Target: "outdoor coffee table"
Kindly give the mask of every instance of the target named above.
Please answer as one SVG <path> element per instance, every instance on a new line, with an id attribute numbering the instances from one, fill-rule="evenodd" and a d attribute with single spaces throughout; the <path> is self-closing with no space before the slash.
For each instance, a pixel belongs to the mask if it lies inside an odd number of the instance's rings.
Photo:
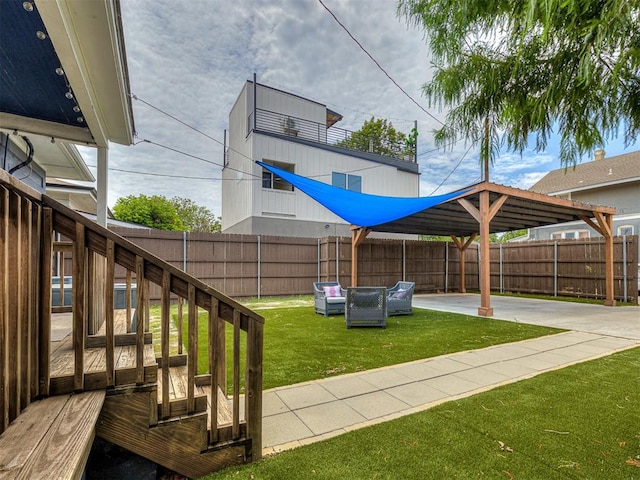
<path id="1" fill-rule="evenodd" d="M 386 287 L 348 287 L 347 292 L 345 306 L 345 317 L 347 329 L 353 326 L 369 326 L 386 328 L 387 309 L 386 304 L 387 291 Z"/>

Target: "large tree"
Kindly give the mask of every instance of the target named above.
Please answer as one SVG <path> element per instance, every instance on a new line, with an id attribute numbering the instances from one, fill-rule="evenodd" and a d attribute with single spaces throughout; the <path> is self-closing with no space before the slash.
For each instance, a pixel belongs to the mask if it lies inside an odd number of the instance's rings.
<path id="1" fill-rule="evenodd" d="M 418 134 L 415 128 L 408 136 L 396 129 L 391 122 L 385 119 L 377 119 L 373 117 L 369 120 L 365 120 L 364 124 L 358 131 L 352 132 L 349 137 L 341 141 L 337 142 L 337 146 L 344 146 L 355 150 L 366 151 L 399 158 L 406 156 L 413 155 L 415 150 L 415 144 Z"/>
<path id="2" fill-rule="evenodd" d="M 554 130 L 560 137 L 560 155 L 563 165 L 574 165 L 583 155 L 605 146 L 606 140 L 617 136 L 622 129 L 627 146 L 635 141 L 640 127 L 640 0 L 399 0 L 398 13 L 411 23 L 424 29 L 436 69 L 432 80 L 422 87 L 430 105 L 450 108 L 445 125 L 435 133 L 436 145 L 449 145 L 452 139 L 464 138 L 480 143 L 481 162 L 491 162 L 505 141 L 508 148 L 521 153 L 529 145 L 530 135 L 534 134 L 536 149 L 543 150 Z"/>
<path id="3" fill-rule="evenodd" d="M 194 232 L 217 233 L 221 232 L 221 224 L 220 217 L 216 218 L 214 214 L 207 208 L 196 203 L 191 199 L 179 197 L 174 197 L 169 201 L 174 207 L 184 226 L 187 231 Z"/>
<path id="4" fill-rule="evenodd" d="M 125 197 L 118 198 L 112 210 L 116 220 L 131 222 L 162 230 L 180 231 L 184 230 L 184 226 L 173 205 L 166 197 L 157 195 L 149 196 L 143 194 L 136 196 L 132 195 Z"/>

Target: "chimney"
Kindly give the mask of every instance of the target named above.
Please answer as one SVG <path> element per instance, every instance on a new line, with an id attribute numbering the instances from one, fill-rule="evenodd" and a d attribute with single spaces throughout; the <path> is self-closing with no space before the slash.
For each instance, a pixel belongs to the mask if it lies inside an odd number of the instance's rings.
<path id="1" fill-rule="evenodd" d="M 605 157 L 605 150 L 601 149 L 597 149 L 599 150 L 595 150 L 594 154 L 595 160 L 596 161 L 603 160 Z"/>

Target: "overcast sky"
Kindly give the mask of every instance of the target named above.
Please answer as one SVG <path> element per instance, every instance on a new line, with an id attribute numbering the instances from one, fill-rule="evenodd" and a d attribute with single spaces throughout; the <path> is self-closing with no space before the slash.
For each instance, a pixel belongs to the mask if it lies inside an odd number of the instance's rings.
<path id="1" fill-rule="evenodd" d="M 256 73 L 258 82 L 320 102 L 344 116 L 337 126 L 356 131 L 371 116 L 389 119 L 398 130 L 408 133 L 417 119 L 420 134 L 418 148 L 421 177 L 421 195 L 445 193 L 481 180 L 477 149 L 460 142 L 451 150 L 434 152 L 431 131 L 440 125 L 404 95 L 345 32 L 318 0 L 136 0 L 121 2 L 131 90 L 140 100 L 132 100 L 137 134 L 136 145 L 128 147 L 112 145 L 110 150 L 109 205 L 113 206 L 118 197 L 140 194 L 187 197 L 208 208 L 217 216 L 221 213 L 221 176 L 223 131 L 228 127 L 228 114 L 244 83 Z M 445 120 L 444 112 L 429 108 L 419 89 L 431 76 L 429 52 L 423 34 L 397 17 L 395 0 L 322 0 L 325 4 L 365 48 L 411 97 L 440 120 Z M 545 152 L 526 151 L 524 155 L 505 153 L 498 158 L 491 172 L 491 181 L 526 189 L 549 171 L 560 167 L 557 142 L 552 140 Z M 622 141 L 607 146 L 607 157 L 623 153 Z M 86 163 L 95 166 L 95 150 L 82 148 Z M 180 120 L 183 124 L 165 115 L 159 109 Z M 196 129 L 219 141 L 210 140 Z"/>

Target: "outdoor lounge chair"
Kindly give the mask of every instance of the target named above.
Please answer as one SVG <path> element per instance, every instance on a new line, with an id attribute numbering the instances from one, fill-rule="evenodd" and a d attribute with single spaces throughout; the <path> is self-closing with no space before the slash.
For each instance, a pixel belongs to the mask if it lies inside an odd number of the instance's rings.
<path id="1" fill-rule="evenodd" d="M 392 288 L 387 289 L 387 310 L 388 316 L 401 315 L 412 315 L 412 298 L 415 285 L 415 282 L 398 281 Z"/>
<path id="2" fill-rule="evenodd" d="M 343 314 L 345 310 L 345 291 L 338 282 L 314 282 L 315 312 L 327 316 L 331 314 Z"/>

